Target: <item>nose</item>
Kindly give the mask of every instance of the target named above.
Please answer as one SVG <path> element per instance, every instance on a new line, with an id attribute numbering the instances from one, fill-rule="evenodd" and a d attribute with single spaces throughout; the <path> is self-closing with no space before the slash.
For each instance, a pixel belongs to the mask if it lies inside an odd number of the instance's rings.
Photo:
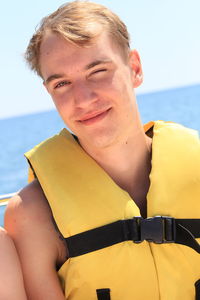
<path id="1" fill-rule="evenodd" d="M 81 108 L 86 107 L 97 100 L 97 96 L 94 90 L 88 83 L 78 81 L 73 87 L 73 94 L 74 102 L 76 106 Z"/>

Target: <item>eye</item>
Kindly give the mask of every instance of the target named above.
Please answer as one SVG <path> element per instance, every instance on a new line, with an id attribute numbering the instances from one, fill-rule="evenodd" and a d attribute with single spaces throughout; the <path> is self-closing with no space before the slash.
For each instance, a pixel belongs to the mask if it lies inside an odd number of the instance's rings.
<path id="1" fill-rule="evenodd" d="M 62 81 L 58 83 L 57 83 L 54 88 L 55 89 L 60 88 L 66 85 L 68 85 L 72 82 L 66 81 Z"/>
<path id="2" fill-rule="evenodd" d="M 99 69 L 91 73 L 93 74 L 90 75 L 94 75 L 100 73 L 106 72 L 108 70 L 105 68 L 101 68 L 103 69 Z"/>

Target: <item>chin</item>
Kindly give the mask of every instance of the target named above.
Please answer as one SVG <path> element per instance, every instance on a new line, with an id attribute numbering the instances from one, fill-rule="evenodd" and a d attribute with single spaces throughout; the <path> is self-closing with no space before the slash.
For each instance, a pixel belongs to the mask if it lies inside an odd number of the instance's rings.
<path id="1" fill-rule="evenodd" d="M 117 142 L 118 138 L 117 134 L 111 133 L 106 132 L 106 133 L 102 134 L 104 133 L 99 134 L 97 133 L 94 135 L 89 138 L 91 139 L 88 139 L 88 147 L 90 144 L 92 148 L 93 147 L 100 149 L 107 148 L 112 145 L 116 143 L 114 142 Z"/>
<path id="2" fill-rule="evenodd" d="M 107 148 L 113 144 L 113 142 L 109 139 L 103 138 L 100 138 L 92 140 L 92 142 L 90 144 L 94 147 L 100 149 Z"/>

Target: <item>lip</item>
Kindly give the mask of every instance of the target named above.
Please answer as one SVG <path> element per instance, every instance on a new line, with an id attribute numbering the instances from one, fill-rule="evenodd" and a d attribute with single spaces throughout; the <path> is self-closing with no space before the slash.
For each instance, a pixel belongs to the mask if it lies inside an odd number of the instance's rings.
<path id="1" fill-rule="evenodd" d="M 94 112 L 90 114 L 86 115 L 77 121 L 80 122 L 82 124 L 87 125 L 91 125 L 103 119 L 107 115 L 111 108 L 108 109 L 103 111 L 98 112 Z"/>

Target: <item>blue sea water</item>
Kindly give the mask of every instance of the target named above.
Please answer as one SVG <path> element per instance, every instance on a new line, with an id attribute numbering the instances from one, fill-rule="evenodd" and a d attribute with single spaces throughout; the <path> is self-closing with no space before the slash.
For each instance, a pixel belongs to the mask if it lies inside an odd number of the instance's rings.
<path id="1" fill-rule="evenodd" d="M 55 110 L 11 118 L 0 119 L 0 195 L 17 191 L 27 184 L 27 172 L 28 166 L 23 154 L 37 144 L 56 133 L 65 126 Z M 139 95 L 137 96 L 139 109 L 141 113 L 142 121 L 145 123 L 151 120 L 161 120 L 177 122 L 200 131 L 200 84 L 187 87 L 180 88 Z M 2 218 L 3 212 L 2 207 L 0 207 L 0 225 L 2 225 Z"/>

